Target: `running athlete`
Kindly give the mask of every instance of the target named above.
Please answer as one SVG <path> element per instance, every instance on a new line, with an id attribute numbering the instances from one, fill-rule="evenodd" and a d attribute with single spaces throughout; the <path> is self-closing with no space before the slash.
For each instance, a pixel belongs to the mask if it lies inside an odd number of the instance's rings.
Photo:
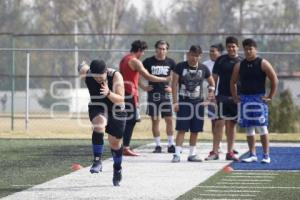
<path id="1" fill-rule="evenodd" d="M 242 62 L 235 65 L 232 76 L 231 83 L 231 90 L 234 100 L 241 103 L 239 125 L 246 129 L 248 146 L 249 146 L 249 157 L 242 160 L 244 162 L 255 162 L 259 159 L 257 159 L 255 143 L 255 130 L 259 133 L 264 154 L 263 154 L 261 162 L 264 163 L 270 163 L 271 159 L 269 155 L 269 150 L 268 121 L 268 105 L 267 103 L 271 101 L 276 92 L 278 81 L 277 76 L 271 64 L 267 60 L 257 56 L 257 43 L 252 39 L 246 39 L 242 42 L 244 50 L 245 58 Z M 270 81 L 270 90 L 267 96 L 266 94 L 266 76 Z M 237 88 L 237 82 L 240 81 L 240 94 L 238 97 Z"/>
<path id="2" fill-rule="evenodd" d="M 85 78 L 85 82 L 90 94 L 90 102 L 88 107 L 90 120 L 93 126 L 92 141 L 94 160 L 90 170 L 91 173 L 99 173 L 102 169 L 102 164 L 101 159 L 103 151 L 104 139 L 103 141 L 104 132 L 108 132 L 108 140 L 111 148 L 111 152 L 113 159 L 113 185 L 118 187 L 122 177 L 122 151 L 121 141 L 125 127 L 126 115 L 124 97 L 124 86 L 123 79 L 120 73 L 111 68 L 107 68 L 105 62 L 101 60 L 93 60 L 90 65 L 90 66 L 83 62 L 78 68 L 81 76 Z"/>

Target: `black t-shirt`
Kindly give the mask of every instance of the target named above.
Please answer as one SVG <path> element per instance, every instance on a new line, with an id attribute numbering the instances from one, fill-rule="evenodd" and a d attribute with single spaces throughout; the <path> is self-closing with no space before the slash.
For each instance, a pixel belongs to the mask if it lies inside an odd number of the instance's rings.
<path id="1" fill-rule="evenodd" d="M 227 54 L 219 57 L 215 62 L 213 69 L 213 74 L 217 74 L 219 77 L 218 91 L 218 95 L 227 96 L 231 96 L 230 85 L 231 76 L 233 71 L 234 65 L 242 60 L 242 57 L 238 56 L 234 58 L 229 57 Z"/>
<path id="2" fill-rule="evenodd" d="M 198 65 L 197 69 L 194 68 L 189 66 L 187 61 L 183 61 L 185 62 L 178 63 L 173 72 L 179 75 L 179 95 L 188 97 L 192 99 L 203 99 L 203 83 L 204 79 L 206 79 L 211 76 L 210 70 L 207 66 L 200 63 L 198 63 Z"/>
<path id="3" fill-rule="evenodd" d="M 145 67 L 150 74 L 160 77 L 165 77 L 169 76 L 171 72 L 174 68 L 176 65 L 175 61 L 173 59 L 166 57 L 166 59 L 164 60 L 157 60 L 154 55 L 153 57 L 146 58 L 143 62 L 144 67 Z M 154 88 L 148 93 L 159 93 L 164 94 L 165 92 L 165 86 L 169 83 L 164 82 L 158 83 L 149 81 L 149 85 L 150 85 Z"/>
<path id="4" fill-rule="evenodd" d="M 251 61 L 247 61 L 245 58 L 240 64 L 239 76 L 240 84 L 240 93 L 243 94 L 247 95 L 260 94 L 265 94 L 265 90 L 266 74 L 261 68 L 262 58 L 258 57 L 257 58 Z"/>

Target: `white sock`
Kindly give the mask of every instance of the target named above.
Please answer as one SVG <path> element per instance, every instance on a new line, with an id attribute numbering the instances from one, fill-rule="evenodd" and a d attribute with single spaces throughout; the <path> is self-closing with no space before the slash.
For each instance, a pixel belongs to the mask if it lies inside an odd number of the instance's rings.
<path id="1" fill-rule="evenodd" d="M 168 136 L 168 146 L 174 145 L 174 141 L 173 134 L 172 136 Z"/>
<path id="2" fill-rule="evenodd" d="M 175 154 L 178 156 L 180 156 L 182 149 L 182 147 L 180 146 L 176 146 L 175 149 Z"/>
<path id="3" fill-rule="evenodd" d="M 196 155 L 196 146 L 190 146 L 190 151 L 189 155 L 192 156 L 192 155 Z"/>
<path id="4" fill-rule="evenodd" d="M 161 146 L 160 140 L 160 136 L 156 137 L 154 137 L 156 145 L 157 146 Z"/>

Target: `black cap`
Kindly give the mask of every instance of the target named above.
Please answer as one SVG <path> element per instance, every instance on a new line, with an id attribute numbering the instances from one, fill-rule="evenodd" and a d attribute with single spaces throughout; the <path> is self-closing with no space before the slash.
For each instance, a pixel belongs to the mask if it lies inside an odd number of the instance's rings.
<path id="1" fill-rule="evenodd" d="M 101 74 L 105 73 L 107 69 L 106 64 L 103 60 L 93 60 L 90 65 L 90 69 L 92 74 Z"/>

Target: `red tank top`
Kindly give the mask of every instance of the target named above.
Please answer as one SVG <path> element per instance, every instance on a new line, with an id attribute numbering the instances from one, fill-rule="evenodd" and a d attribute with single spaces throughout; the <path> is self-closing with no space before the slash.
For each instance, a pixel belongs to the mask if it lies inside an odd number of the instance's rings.
<path id="1" fill-rule="evenodd" d="M 130 94 L 133 95 L 134 99 L 134 102 L 137 107 L 138 103 L 138 88 L 139 76 L 139 72 L 137 71 L 133 71 L 129 66 L 129 61 L 135 57 L 131 54 L 127 54 L 129 55 L 124 56 L 120 63 L 119 70 L 123 77 L 124 81 L 124 85 L 126 94 Z"/>

